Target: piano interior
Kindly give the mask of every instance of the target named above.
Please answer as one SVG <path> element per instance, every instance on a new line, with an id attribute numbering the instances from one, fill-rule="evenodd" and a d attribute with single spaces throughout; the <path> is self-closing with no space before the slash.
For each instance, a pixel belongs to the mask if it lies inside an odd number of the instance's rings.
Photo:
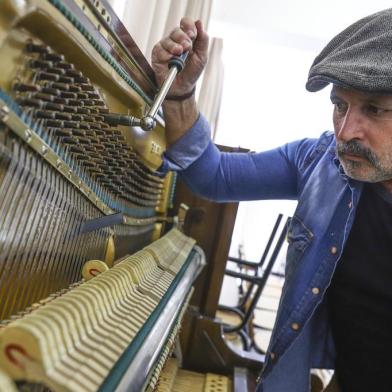
<path id="1" fill-rule="evenodd" d="M 0 6 L 0 391 L 225 391 L 250 389 L 249 379 L 261 369 L 262 357 L 233 351 L 223 339 L 222 325 L 215 317 L 237 204 L 219 205 L 199 199 L 178 183 L 173 172 L 163 176 L 157 172 L 165 150 L 164 117 L 159 111 L 155 130 L 146 133 L 139 128 L 115 124 L 111 119 L 118 114 L 141 118 L 151 105 L 157 90 L 152 70 L 132 39 L 106 1 L 74 0 L 2 0 Z M 203 210 L 203 216 L 188 213 L 189 207 L 193 211 Z"/>

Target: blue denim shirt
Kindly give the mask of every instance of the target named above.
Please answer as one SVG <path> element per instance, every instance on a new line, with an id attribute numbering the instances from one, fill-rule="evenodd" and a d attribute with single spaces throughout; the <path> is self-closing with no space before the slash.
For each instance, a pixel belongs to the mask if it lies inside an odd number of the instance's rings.
<path id="1" fill-rule="evenodd" d="M 272 392 L 305 392 L 310 390 L 310 368 L 333 368 L 335 352 L 329 326 L 325 294 L 351 229 L 362 188 L 362 183 L 349 179 L 344 173 L 335 154 L 335 138 L 331 132 L 326 132 L 318 139 L 306 139 L 290 143 L 276 149 L 260 153 L 220 153 L 210 140 L 208 124 L 202 115 L 188 133 L 167 151 L 162 169 L 180 171 L 182 178 L 195 193 L 216 201 L 230 201 L 272 199 L 297 199 L 298 204 L 290 224 L 287 237 L 289 243 L 286 266 L 286 277 L 276 321 L 267 354 L 265 364 L 257 391 Z"/>

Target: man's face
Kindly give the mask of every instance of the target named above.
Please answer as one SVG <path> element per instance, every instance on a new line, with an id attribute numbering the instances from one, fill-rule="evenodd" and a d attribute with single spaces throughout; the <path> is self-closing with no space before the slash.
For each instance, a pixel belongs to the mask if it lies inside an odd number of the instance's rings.
<path id="1" fill-rule="evenodd" d="M 380 95 L 364 93 L 356 90 L 344 89 L 334 86 L 331 93 L 331 100 L 334 105 L 333 118 L 334 127 L 337 144 L 337 154 L 346 174 L 354 179 L 366 182 L 387 182 L 392 184 L 392 95 Z"/>

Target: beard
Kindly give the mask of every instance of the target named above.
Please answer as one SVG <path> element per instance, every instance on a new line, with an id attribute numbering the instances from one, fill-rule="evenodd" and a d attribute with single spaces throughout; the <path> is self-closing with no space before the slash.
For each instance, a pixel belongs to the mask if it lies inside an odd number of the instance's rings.
<path id="1" fill-rule="evenodd" d="M 351 140 L 347 142 L 337 142 L 336 149 L 337 154 L 346 174 L 353 179 L 371 183 L 384 181 L 392 179 L 392 153 L 382 162 L 378 155 L 369 148 L 363 146 L 356 140 Z M 361 160 L 352 160 L 344 154 L 349 154 L 363 159 Z"/>

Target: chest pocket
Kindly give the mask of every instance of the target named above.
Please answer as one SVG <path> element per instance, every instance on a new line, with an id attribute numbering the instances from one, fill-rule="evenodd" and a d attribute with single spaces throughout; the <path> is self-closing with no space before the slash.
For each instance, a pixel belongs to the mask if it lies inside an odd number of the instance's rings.
<path id="1" fill-rule="evenodd" d="M 313 234 L 304 224 L 297 216 L 293 216 L 290 221 L 287 234 L 288 246 L 287 253 L 285 274 L 286 278 L 290 277 L 294 273 L 297 268 L 298 264 L 302 257 L 306 249 L 312 240 Z"/>

